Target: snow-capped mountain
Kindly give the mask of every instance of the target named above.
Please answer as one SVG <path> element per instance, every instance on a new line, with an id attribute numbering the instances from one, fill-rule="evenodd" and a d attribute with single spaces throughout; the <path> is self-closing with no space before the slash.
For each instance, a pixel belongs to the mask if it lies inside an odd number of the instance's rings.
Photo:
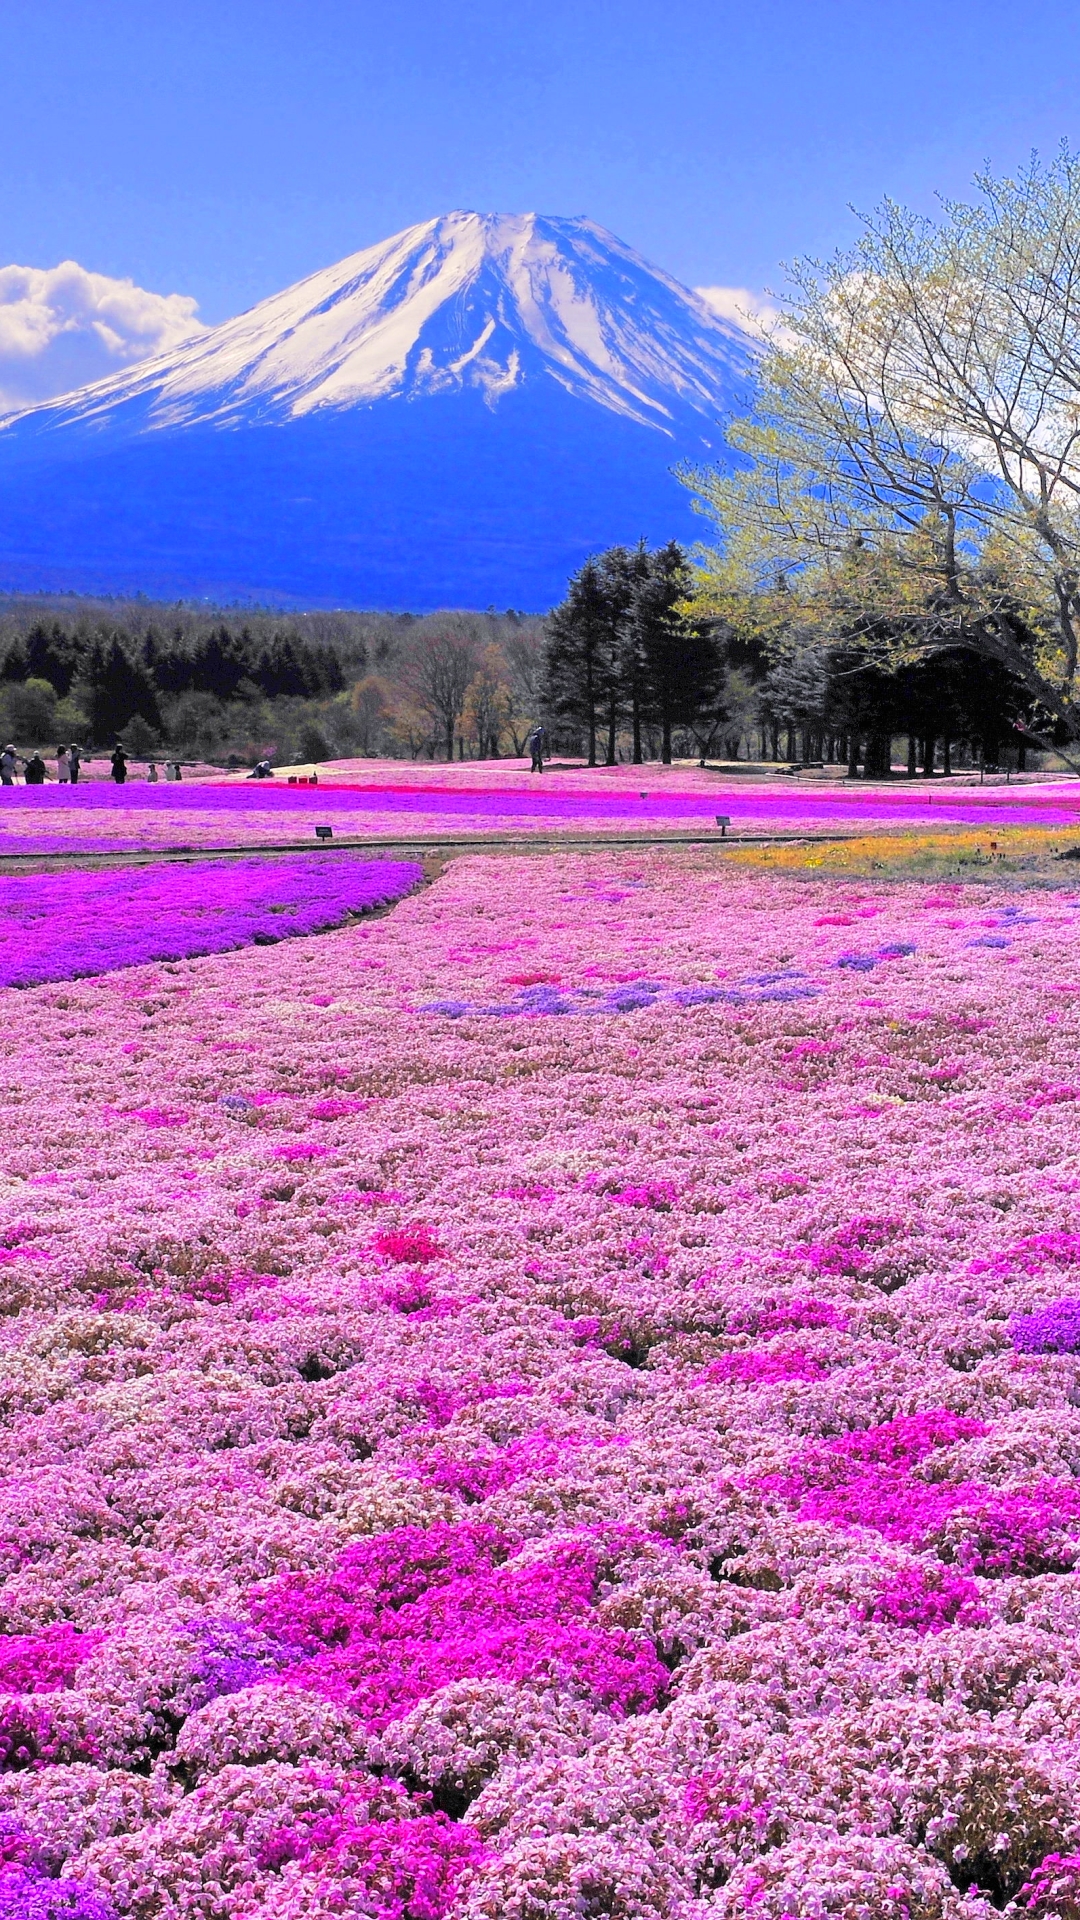
<path id="1" fill-rule="evenodd" d="M 590 220 L 453 212 L 351 256 L 153 360 L 0 422 L 0 586 L 65 586 L 370 605 L 547 604 L 561 592 L 567 571 L 591 549 L 618 539 L 692 534 L 686 495 L 669 473 L 675 458 L 716 453 L 720 418 L 745 398 L 757 351 L 752 338 Z"/>

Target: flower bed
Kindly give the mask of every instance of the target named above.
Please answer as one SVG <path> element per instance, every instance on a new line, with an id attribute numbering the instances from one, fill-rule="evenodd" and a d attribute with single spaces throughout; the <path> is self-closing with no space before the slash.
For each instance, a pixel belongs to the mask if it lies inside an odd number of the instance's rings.
<path id="1" fill-rule="evenodd" d="M 423 872 L 414 862 L 362 862 L 348 856 L 327 853 L 274 860 L 201 861 L 98 872 L 71 871 L 33 876 L 0 876 L 0 986 L 27 986 L 103 973 L 151 961 L 166 961 L 318 932 L 343 924 L 349 915 L 398 899 L 418 884 Z"/>
<path id="2" fill-rule="evenodd" d="M 355 1912 L 380 1920 L 890 1916 L 890 1920 L 1074 1914 L 1080 1886 L 1080 1731 L 1073 1651 L 1080 1622 L 1079 904 L 1061 892 L 861 885 L 718 873 L 688 852 L 464 861 L 385 919 L 318 940 L 170 963 L 7 996 L 7 1121 L 0 1149 L 0 1405 L 0 1912 L 136 1920 L 320 1920 Z"/>
<path id="3" fill-rule="evenodd" d="M 680 770 L 666 776 L 646 769 L 637 788 L 598 771 L 541 784 L 522 774 L 500 786 L 441 782 L 433 768 L 427 781 L 383 779 L 300 788 L 280 782 L 199 782 L 178 786 L 96 783 L 78 787 L 12 788 L 0 793 L 0 854 L 98 852 L 278 844 L 313 840 L 315 824 L 329 824 L 338 838 L 538 836 L 715 833 L 717 814 L 730 817 L 733 832 L 746 834 L 863 833 L 873 828 L 975 827 L 989 834 L 1011 827 L 1073 829 L 1080 825 L 1080 792 L 1073 782 L 984 791 L 949 787 L 932 794 L 922 787 L 801 786 L 756 778 L 701 787 L 702 776 Z"/>

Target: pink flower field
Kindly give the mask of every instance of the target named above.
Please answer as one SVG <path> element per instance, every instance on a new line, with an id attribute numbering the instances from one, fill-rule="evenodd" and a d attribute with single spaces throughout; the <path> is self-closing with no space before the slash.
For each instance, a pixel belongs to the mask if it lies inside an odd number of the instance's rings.
<path id="1" fill-rule="evenodd" d="M 308 937 L 4 992 L 6 1120 L 0 1151 L 0 1916 L 7 1920 L 922 1920 L 1080 1916 L 1080 891 L 835 881 L 729 869 L 688 848 L 463 858 L 383 919 Z"/>
<path id="2" fill-rule="evenodd" d="M 311 845 L 318 825 L 329 825 L 334 838 L 394 843 L 403 839 L 445 841 L 684 836 L 715 836 L 718 816 L 728 818 L 734 835 L 856 834 L 879 828 L 1019 827 L 1076 830 L 1080 825 L 1080 789 L 1074 779 L 981 788 L 959 783 L 814 783 L 755 776 L 738 779 L 684 767 L 570 769 L 534 777 L 520 767 L 495 778 L 474 763 L 446 767 L 394 764 L 391 777 L 357 770 L 356 779 L 330 779 L 315 787 L 223 777 L 173 785 L 133 782 L 118 788 L 105 780 L 78 786 L 16 787 L 0 791 L 0 857 Z"/>

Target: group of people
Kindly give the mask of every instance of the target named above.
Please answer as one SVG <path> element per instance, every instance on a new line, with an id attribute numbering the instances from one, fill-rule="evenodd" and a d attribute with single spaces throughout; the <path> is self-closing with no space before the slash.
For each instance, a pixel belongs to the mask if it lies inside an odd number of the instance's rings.
<path id="1" fill-rule="evenodd" d="M 43 785 L 50 776 L 45 761 L 37 750 L 26 756 L 19 755 L 14 744 L 10 743 L 0 751 L 0 784 L 12 787 L 15 783 L 18 769 L 21 763 L 25 785 Z M 59 784 L 77 784 L 85 755 L 81 748 L 75 743 L 59 746 L 56 751 L 56 778 Z M 110 758 L 111 778 L 117 785 L 126 783 L 128 775 L 128 756 L 118 743 Z M 180 781 L 182 777 L 181 762 L 166 760 L 163 764 L 165 781 Z M 158 763 L 151 761 L 148 765 L 147 779 L 151 784 L 159 781 Z"/>
<path id="2" fill-rule="evenodd" d="M 14 786 L 20 758 L 22 762 L 25 783 L 29 785 L 43 785 L 48 777 L 45 761 L 37 750 L 28 756 L 20 756 L 13 743 L 8 743 L 0 753 L 0 785 Z M 63 783 L 77 783 L 84 755 L 77 744 L 57 748 L 57 779 Z"/>
<path id="3" fill-rule="evenodd" d="M 124 784 L 127 779 L 128 758 L 122 746 L 118 744 L 112 753 L 110 763 L 112 780 L 117 784 Z M 180 781 L 182 777 L 181 762 L 168 760 L 163 762 L 165 781 Z M 146 778 L 150 784 L 158 783 L 159 777 L 157 762 L 149 761 Z M 62 771 L 59 779 L 64 778 Z"/>

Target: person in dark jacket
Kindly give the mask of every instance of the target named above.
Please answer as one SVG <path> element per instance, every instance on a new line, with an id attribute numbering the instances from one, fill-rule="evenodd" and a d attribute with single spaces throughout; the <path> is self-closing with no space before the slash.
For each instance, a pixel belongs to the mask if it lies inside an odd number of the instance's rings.
<path id="1" fill-rule="evenodd" d="M 77 783 L 82 759 L 81 751 L 77 744 L 73 743 L 69 749 L 70 769 L 70 777 L 72 784 Z"/>
<path id="2" fill-rule="evenodd" d="M 111 759 L 111 778 L 117 784 L 125 784 L 127 776 L 127 757 L 122 747 L 118 744 L 114 750 Z"/>
<path id="3" fill-rule="evenodd" d="M 44 785 L 46 777 L 46 770 L 45 763 L 39 752 L 35 750 L 25 763 L 24 770 L 25 785 Z"/>
<path id="4" fill-rule="evenodd" d="M 532 758 L 531 771 L 543 772 L 543 756 L 546 745 L 546 735 L 543 726 L 537 725 L 528 737 L 528 743 Z"/>

